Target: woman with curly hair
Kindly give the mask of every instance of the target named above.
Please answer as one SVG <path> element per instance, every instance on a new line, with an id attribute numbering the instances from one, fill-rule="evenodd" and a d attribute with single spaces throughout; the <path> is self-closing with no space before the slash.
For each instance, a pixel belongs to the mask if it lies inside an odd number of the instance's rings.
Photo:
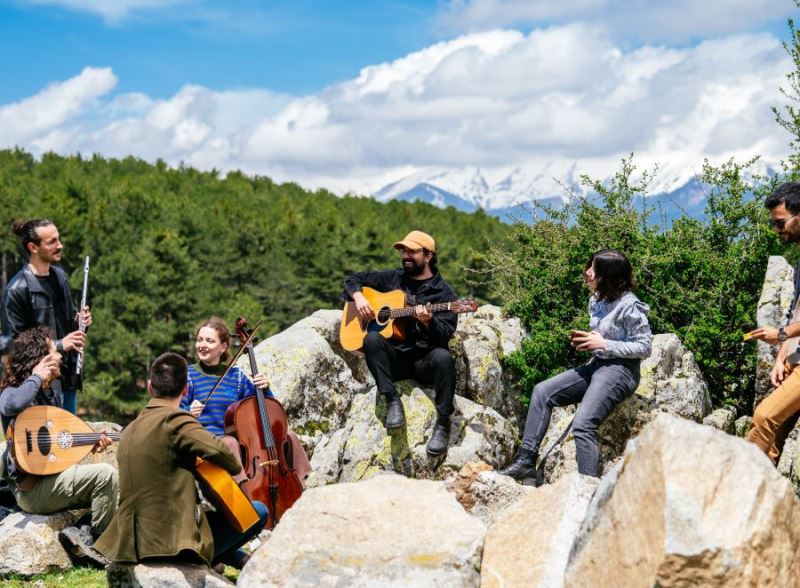
<path id="1" fill-rule="evenodd" d="M 633 275 L 631 263 L 621 252 L 611 249 L 604 249 L 595 253 L 587 262 L 584 275 L 585 281 L 592 294 L 588 304 L 590 331 L 572 331 L 569 342 L 577 351 L 590 351 L 593 355 L 587 363 L 564 372 L 536 385 L 533 390 L 525 426 L 522 444 L 514 461 L 499 473 L 520 480 L 535 476 L 534 469 L 540 445 L 548 428 L 553 407 L 579 403 L 572 426 L 576 447 L 578 470 L 583 475 L 599 476 L 599 446 L 597 429 L 615 407 L 634 392 L 639 383 L 641 359 L 648 357 L 651 351 L 652 336 L 647 317 L 648 307 L 633 294 Z"/>
<path id="2" fill-rule="evenodd" d="M 102 567 L 108 563 L 93 547 L 94 538 L 108 526 L 116 509 L 118 492 L 117 471 L 109 464 L 75 465 L 60 473 L 47 476 L 31 476 L 18 469 L 7 447 L 0 461 L 0 474 L 6 479 L 18 505 L 26 513 L 45 514 L 68 509 L 91 508 L 91 526 L 65 528 L 59 535 L 59 540 L 76 562 Z M 12 344 L 6 372 L 0 384 L 0 417 L 4 431 L 28 407 L 40 405 L 63 407 L 59 381 L 61 358 L 48 327 L 36 327 L 19 334 Z M 112 442 L 104 434 L 93 450 L 102 451 Z"/>

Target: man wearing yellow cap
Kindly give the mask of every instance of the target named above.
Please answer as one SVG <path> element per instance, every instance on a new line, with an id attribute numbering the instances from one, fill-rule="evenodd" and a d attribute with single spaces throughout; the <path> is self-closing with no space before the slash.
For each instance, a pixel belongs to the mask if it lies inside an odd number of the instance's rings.
<path id="1" fill-rule="evenodd" d="M 386 428 L 391 430 L 406 425 L 403 405 L 394 385 L 394 381 L 413 378 L 421 382 L 434 384 L 437 421 L 427 447 L 428 454 L 439 455 L 447 450 L 450 430 L 450 418 L 454 409 L 455 376 L 454 361 L 448 349 L 448 343 L 457 326 L 457 314 L 447 311 L 432 314 L 426 305 L 454 301 L 455 293 L 438 272 L 435 240 L 422 231 L 412 231 L 401 241 L 394 243 L 394 248 L 402 252 L 402 268 L 379 271 L 356 272 L 345 277 L 344 284 L 346 297 L 353 300 L 361 318 L 368 321 L 376 317 L 362 290 L 365 286 L 383 292 L 401 289 L 405 292 L 407 304 L 416 306 L 416 318 L 406 325 L 404 341 L 387 340 L 379 332 L 370 332 L 366 335 L 363 346 L 366 362 L 376 382 L 379 393 L 385 395 L 387 404 Z"/>

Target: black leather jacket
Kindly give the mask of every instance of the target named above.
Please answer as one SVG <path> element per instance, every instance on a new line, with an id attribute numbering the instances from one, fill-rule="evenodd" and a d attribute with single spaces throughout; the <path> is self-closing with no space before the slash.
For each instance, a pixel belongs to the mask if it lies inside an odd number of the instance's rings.
<path id="1" fill-rule="evenodd" d="M 64 352 L 61 338 L 68 333 L 57 333 L 53 302 L 27 264 L 8 282 L 0 303 L 0 328 L 4 336 L 14 338 L 21 332 L 27 329 L 42 325 L 50 327 L 56 335 L 56 346 L 63 355 L 61 370 L 61 389 L 70 391 L 82 388 L 82 378 L 75 374 L 77 355 L 76 351 Z M 61 268 L 51 265 L 49 270 L 55 273 L 63 293 L 66 306 L 65 313 L 70 320 L 75 320 L 76 310 L 71 294 L 66 274 Z M 78 327 L 76 320 L 73 328 Z"/>

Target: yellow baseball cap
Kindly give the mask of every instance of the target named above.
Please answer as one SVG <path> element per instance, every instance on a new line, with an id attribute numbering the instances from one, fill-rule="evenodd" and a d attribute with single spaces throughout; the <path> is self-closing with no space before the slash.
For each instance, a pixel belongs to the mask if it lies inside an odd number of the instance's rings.
<path id="1" fill-rule="evenodd" d="M 423 232 L 415 230 L 406 235 L 406 237 L 401 241 L 395 242 L 393 246 L 396 249 L 400 249 L 404 247 L 412 250 L 425 249 L 431 252 L 435 252 L 435 241 L 431 236 Z"/>

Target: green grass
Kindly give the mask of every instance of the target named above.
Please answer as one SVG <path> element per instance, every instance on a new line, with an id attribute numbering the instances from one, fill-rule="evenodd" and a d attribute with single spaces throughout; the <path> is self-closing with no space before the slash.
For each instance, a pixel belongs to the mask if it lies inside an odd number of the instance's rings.
<path id="1" fill-rule="evenodd" d="M 0 586 L 11 588 L 33 587 L 40 588 L 103 588 L 107 586 L 106 575 L 105 571 L 82 567 L 78 567 L 62 572 L 56 572 L 24 578 L 20 577 L 13 577 L 0 581 Z"/>
<path id="2" fill-rule="evenodd" d="M 21 588 L 25 587 L 38 588 L 105 588 L 107 584 L 105 571 L 82 567 L 78 567 L 62 572 L 54 572 L 25 578 L 16 576 L 5 579 L 0 579 L 0 587 L 7 588 Z M 224 576 L 233 583 L 237 582 L 239 571 L 227 565 Z"/>

